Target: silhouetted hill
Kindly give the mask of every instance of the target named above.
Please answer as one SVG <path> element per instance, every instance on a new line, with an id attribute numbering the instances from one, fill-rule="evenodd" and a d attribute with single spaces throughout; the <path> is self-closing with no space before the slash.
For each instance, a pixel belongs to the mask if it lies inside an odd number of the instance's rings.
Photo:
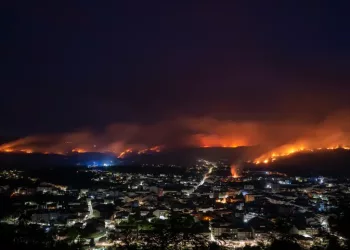
<path id="1" fill-rule="evenodd" d="M 248 160 L 258 155 L 257 152 L 260 150 L 256 147 L 248 147 L 226 148 L 220 147 L 204 148 L 188 147 L 186 148 L 177 148 L 165 150 L 161 152 L 157 153 L 144 154 L 138 155 L 129 155 L 123 160 L 127 162 L 140 163 L 168 164 L 176 164 L 181 165 L 185 164 L 190 164 L 194 163 L 197 159 L 201 158 L 212 161 L 225 160 L 231 163 L 233 162 L 242 161 Z"/>
<path id="2" fill-rule="evenodd" d="M 306 152 L 295 154 L 285 158 L 281 158 L 274 162 L 267 165 L 245 165 L 257 169 L 268 169 L 286 172 L 291 174 L 300 175 L 315 175 L 344 176 L 350 176 L 350 150 L 336 149 L 338 150 L 311 152 Z"/>
<path id="3" fill-rule="evenodd" d="M 0 167 L 5 168 L 14 167 L 33 168 L 37 168 L 53 166 L 61 166 L 84 165 L 90 165 L 95 162 L 100 164 L 107 163 L 119 164 L 119 161 L 114 154 L 98 153 L 93 152 L 89 153 L 74 153 L 67 155 L 51 154 L 31 153 L 33 154 L 17 153 L 0 153 Z"/>
<path id="4" fill-rule="evenodd" d="M 186 167 L 194 164 L 197 159 L 201 158 L 213 161 L 222 160 L 228 164 L 235 163 L 242 163 L 244 168 L 249 168 L 257 170 L 274 170 L 297 175 L 322 175 L 345 176 L 350 176 L 350 151 L 341 149 L 330 151 L 304 152 L 295 154 L 285 158 L 281 158 L 274 162 L 266 165 L 265 164 L 257 165 L 246 163 L 245 161 L 253 159 L 261 153 L 261 149 L 257 147 L 240 147 L 236 148 L 180 148 L 167 150 L 157 153 L 153 153 L 137 155 L 129 155 L 123 159 L 117 159 L 116 155 L 105 153 L 74 153 L 67 155 L 62 155 L 50 154 L 48 155 L 35 153 L 31 154 L 7 153 L 0 154 L 0 167 L 19 167 L 33 168 L 55 166 L 87 165 L 94 161 L 102 163 L 114 161 L 115 165 L 121 165 L 136 166 L 144 164 L 163 164 L 167 165 L 171 164 L 180 165 Z"/>

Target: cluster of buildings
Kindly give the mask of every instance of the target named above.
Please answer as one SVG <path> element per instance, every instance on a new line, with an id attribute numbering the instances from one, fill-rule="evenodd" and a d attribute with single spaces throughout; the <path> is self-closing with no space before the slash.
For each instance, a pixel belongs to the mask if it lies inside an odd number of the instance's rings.
<path id="1" fill-rule="evenodd" d="M 278 238 L 283 234 L 294 235 L 305 248 L 324 243 L 322 232 L 334 233 L 329 225 L 329 218 L 339 216 L 339 204 L 348 204 L 350 191 L 348 182 L 324 177 L 296 177 L 274 172 L 248 171 L 240 173 L 240 177 L 222 176 L 215 174 L 222 168 L 219 164 L 201 160 L 186 174 L 180 175 L 168 173 L 159 174 L 119 173 L 106 169 L 80 169 L 78 174 L 88 174 L 92 183 L 90 187 L 80 188 L 65 186 L 30 177 L 25 177 L 25 173 L 13 170 L 0 173 L 0 179 L 12 180 L 25 179 L 30 180 L 26 185 L 16 186 L 10 182 L 0 187 L 0 195 L 9 195 L 12 208 L 11 212 L 3 216 L 2 223 L 17 224 L 24 220 L 31 224 L 37 224 L 49 230 L 54 227 L 58 230 L 57 240 L 66 239 L 90 241 L 93 237 L 97 247 L 115 244 L 119 239 L 111 239 L 110 234 L 120 231 L 132 218 L 144 226 L 158 220 L 168 220 L 173 213 L 190 217 L 204 229 L 200 231 L 206 239 L 228 247 L 240 247 L 246 244 L 254 245 L 259 243 L 268 244 L 272 237 Z M 79 232 L 73 236 L 70 233 L 72 228 Z"/>

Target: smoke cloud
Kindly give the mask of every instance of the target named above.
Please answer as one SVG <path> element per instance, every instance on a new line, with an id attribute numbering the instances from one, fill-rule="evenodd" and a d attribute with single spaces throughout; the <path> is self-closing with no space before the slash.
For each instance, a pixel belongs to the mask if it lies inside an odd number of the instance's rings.
<path id="1" fill-rule="evenodd" d="M 261 145 L 268 153 L 270 149 L 277 152 L 293 147 L 316 148 L 350 144 L 350 112 L 345 111 L 331 114 L 321 122 L 285 121 L 236 121 L 206 117 L 186 117 L 149 124 L 125 123 L 116 123 L 109 126 L 102 132 L 95 132 L 87 130 L 62 134 L 29 136 L 0 146 L 0 151 L 10 152 L 14 151 L 52 153 L 85 152 L 85 151 L 121 153 L 126 150 L 140 151 L 157 146 L 167 148 L 190 146 L 199 147 L 231 147 Z"/>

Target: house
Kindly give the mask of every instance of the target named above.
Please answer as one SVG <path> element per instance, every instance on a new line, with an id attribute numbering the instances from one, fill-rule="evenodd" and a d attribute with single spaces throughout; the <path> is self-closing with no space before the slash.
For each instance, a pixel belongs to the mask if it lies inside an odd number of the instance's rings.
<path id="1" fill-rule="evenodd" d="M 211 226 L 212 232 L 215 238 L 216 237 L 223 237 L 227 238 L 231 240 L 241 240 L 254 239 L 254 230 L 251 228 L 246 227 L 237 225 L 230 223 L 213 223 Z"/>
<path id="2" fill-rule="evenodd" d="M 156 217 L 160 219 L 167 219 L 168 217 L 169 211 L 164 209 L 158 209 L 154 211 L 153 214 Z"/>

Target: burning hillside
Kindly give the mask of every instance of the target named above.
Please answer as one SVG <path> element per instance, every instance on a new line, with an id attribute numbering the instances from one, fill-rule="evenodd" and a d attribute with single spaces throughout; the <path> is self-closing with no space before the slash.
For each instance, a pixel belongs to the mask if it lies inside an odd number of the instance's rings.
<path id="1" fill-rule="evenodd" d="M 267 122 L 237 121 L 217 119 L 205 117 L 199 118 L 186 118 L 171 120 L 150 124 L 137 124 L 121 123 L 110 125 L 102 132 L 98 133 L 85 130 L 77 132 L 51 135 L 30 136 L 0 145 L 0 151 L 6 153 L 16 152 L 29 153 L 33 152 L 62 154 L 92 152 L 102 152 L 111 153 L 122 158 L 130 154 L 140 154 L 155 153 L 167 149 L 182 147 L 233 147 L 258 145 L 267 152 L 253 160 L 256 164 L 273 162 L 279 158 L 299 152 L 310 151 L 322 149 L 330 150 L 340 148 L 349 149 L 350 141 L 350 124 L 348 112 L 343 112 L 328 117 L 321 122 L 301 122 L 283 121 L 279 122 L 271 121 Z M 241 160 L 248 160 L 255 157 L 243 155 Z"/>
<path id="2" fill-rule="evenodd" d="M 338 150 L 336 149 L 350 150 L 350 147 L 346 146 L 342 146 L 340 145 L 322 148 L 323 147 L 313 148 L 306 148 L 302 146 L 298 147 L 294 145 L 286 145 L 281 147 L 277 148 L 270 152 L 261 156 L 254 160 L 255 165 L 256 164 L 268 164 L 277 160 L 281 158 L 305 152 L 312 152 L 329 151 Z"/>

